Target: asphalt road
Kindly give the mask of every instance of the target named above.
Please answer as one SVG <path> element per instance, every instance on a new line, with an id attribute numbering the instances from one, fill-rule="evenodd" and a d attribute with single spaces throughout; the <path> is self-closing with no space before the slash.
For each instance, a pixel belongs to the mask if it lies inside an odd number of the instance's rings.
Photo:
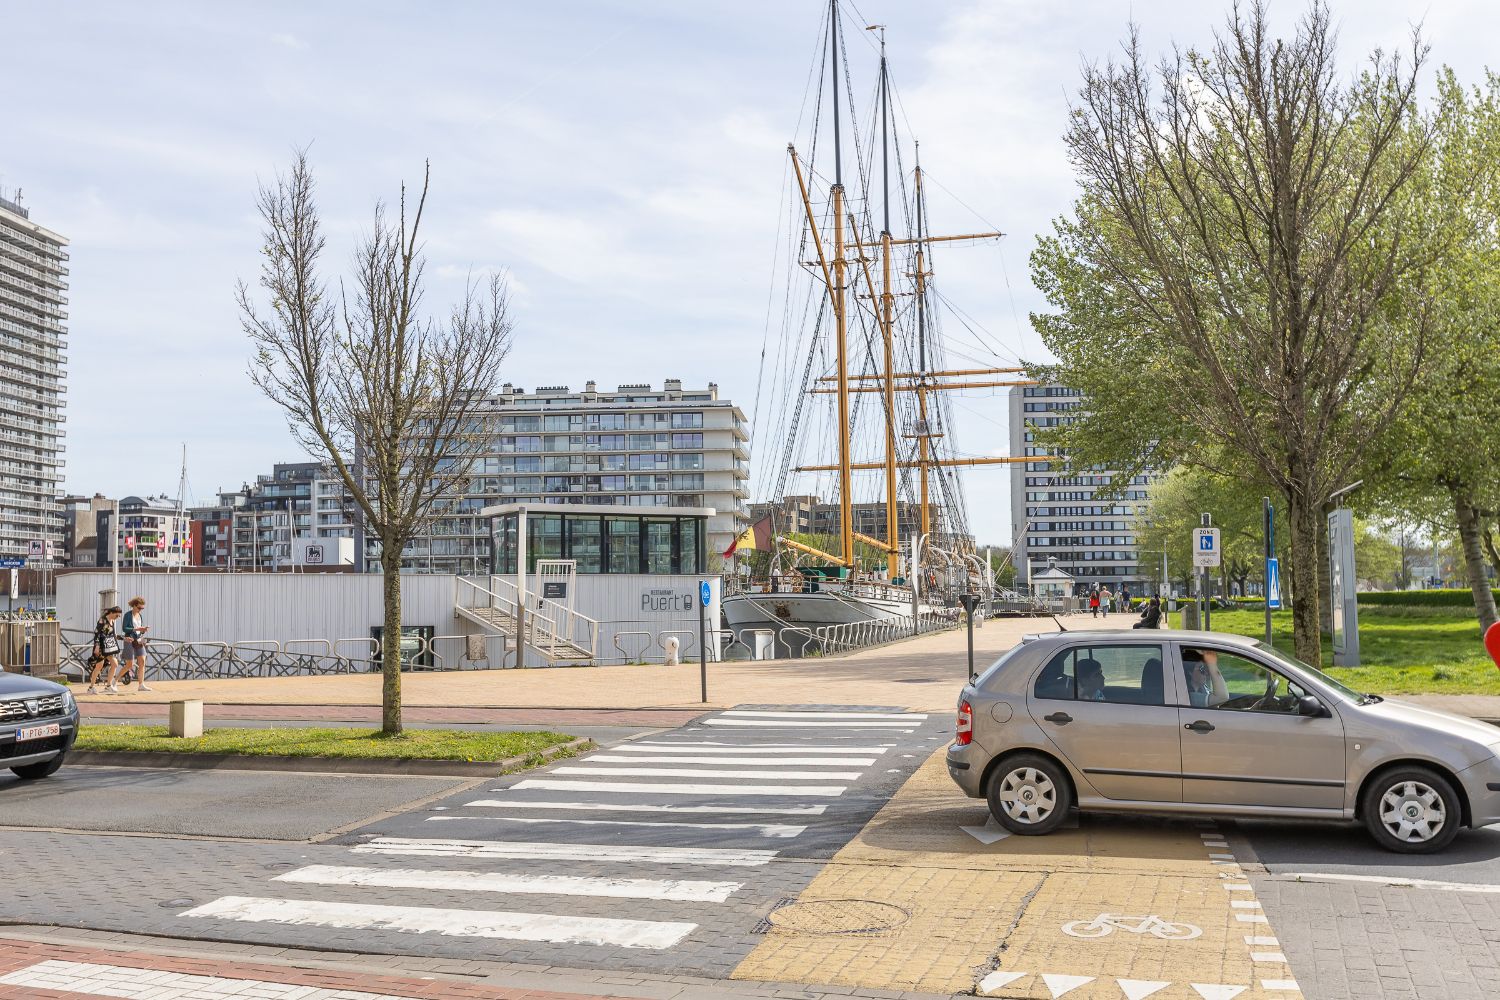
<path id="1" fill-rule="evenodd" d="M 48 779 L 25 783 L 0 770 L 0 827 L 303 841 L 364 820 L 413 805 L 473 782 L 465 778 L 330 774 L 291 774 L 252 771 L 66 766 Z"/>

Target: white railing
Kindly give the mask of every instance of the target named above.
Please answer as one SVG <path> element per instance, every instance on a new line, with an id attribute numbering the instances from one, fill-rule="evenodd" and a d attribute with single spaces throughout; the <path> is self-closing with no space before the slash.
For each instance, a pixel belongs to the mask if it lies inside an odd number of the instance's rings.
<path id="1" fill-rule="evenodd" d="M 597 657 L 599 626 L 597 621 L 570 609 L 558 601 L 542 598 L 528 591 L 524 598 L 526 643 L 534 647 L 539 643 L 572 645 L 582 650 L 591 658 Z M 469 589 L 460 588 L 457 604 L 462 607 L 495 607 L 515 620 L 523 596 L 515 583 L 500 576 L 489 576 L 487 588 L 474 581 L 460 578 L 458 582 Z"/>
<path id="2" fill-rule="evenodd" d="M 783 642 L 787 632 L 803 633 L 806 637 L 802 650 L 804 656 L 812 649 L 819 655 L 827 655 L 896 641 L 916 635 L 955 627 L 960 617 L 951 609 L 920 613 L 914 624 L 911 618 L 875 619 L 829 625 L 808 629 L 789 627 L 783 630 Z"/>

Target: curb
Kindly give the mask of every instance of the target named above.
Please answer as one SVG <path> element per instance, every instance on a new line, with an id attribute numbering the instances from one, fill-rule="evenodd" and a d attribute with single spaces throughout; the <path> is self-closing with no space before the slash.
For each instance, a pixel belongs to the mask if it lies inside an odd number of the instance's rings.
<path id="1" fill-rule="evenodd" d="M 592 741 L 580 738 L 542 750 L 535 754 L 494 761 L 464 761 L 414 758 L 408 759 L 305 757 L 266 755 L 179 753 L 167 751 L 70 751 L 66 758 L 68 764 L 138 768 L 169 768 L 199 770 L 236 770 L 305 773 L 328 773 L 473 777 L 493 777 L 525 769 L 529 761 L 538 756 L 542 759 L 535 766 L 551 762 L 568 752 L 582 750 L 592 746 Z"/>

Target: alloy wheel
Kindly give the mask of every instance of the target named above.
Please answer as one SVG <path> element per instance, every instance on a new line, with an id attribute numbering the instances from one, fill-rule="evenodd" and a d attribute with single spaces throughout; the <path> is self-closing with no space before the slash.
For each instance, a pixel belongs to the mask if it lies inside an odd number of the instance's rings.
<path id="1" fill-rule="evenodd" d="M 998 797 L 1007 816 L 1019 823 L 1034 824 L 1044 821 L 1056 808 L 1057 790 L 1050 778 L 1036 767 L 1022 767 L 1008 773 L 1003 780 Z"/>
<path id="2" fill-rule="evenodd" d="M 1379 812 L 1381 823 L 1393 838 L 1406 843 L 1423 843 L 1438 835 L 1446 825 L 1447 811 L 1442 796 L 1434 789 L 1423 782 L 1408 780 L 1392 785 L 1381 798 Z"/>

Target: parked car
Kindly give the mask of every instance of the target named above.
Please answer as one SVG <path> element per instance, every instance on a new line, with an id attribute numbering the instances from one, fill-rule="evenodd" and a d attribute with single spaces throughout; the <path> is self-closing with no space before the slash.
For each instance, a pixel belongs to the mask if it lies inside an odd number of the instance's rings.
<path id="1" fill-rule="evenodd" d="M 1500 823 L 1500 729 L 1468 718 L 1356 692 L 1326 674 L 1254 639 L 1213 632 L 1099 630 L 1029 636 L 963 689 L 959 701 L 956 738 L 947 751 L 948 772 L 967 796 L 986 799 L 995 820 L 1012 833 L 1039 835 L 1056 829 L 1073 809 L 1301 819 L 1360 820 L 1380 846 L 1402 853 L 1429 853 L 1448 846 L 1461 827 Z"/>
<path id="2" fill-rule="evenodd" d="M 8 767 L 24 781 L 45 778 L 59 769 L 77 737 L 79 712 L 71 692 L 63 685 L 19 674 L 0 672 L 0 767 Z"/>

